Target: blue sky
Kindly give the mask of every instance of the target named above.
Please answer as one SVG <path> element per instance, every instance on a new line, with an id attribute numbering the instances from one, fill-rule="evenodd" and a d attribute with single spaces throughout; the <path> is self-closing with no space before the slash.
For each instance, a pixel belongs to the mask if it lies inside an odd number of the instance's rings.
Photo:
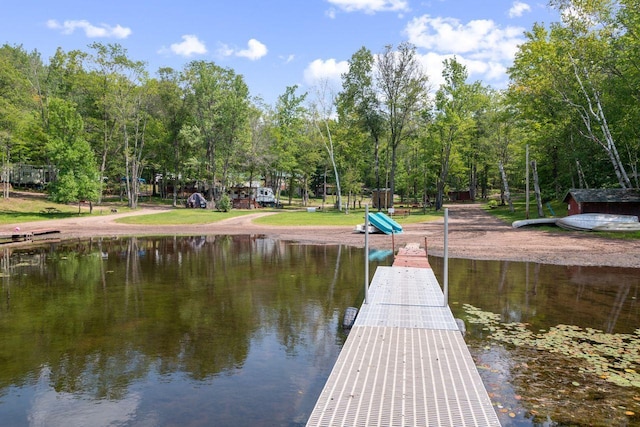
<path id="1" fill-rule="evenodd" d="M 192 60 L 212 61 L 243 75 L 252 95 L 261 97 L 272 105 L 287 86 L 298 85 L 302 91 L 312 92 L 323 79 L 339 89 L 340 74 L 348 70 L 347 60 L 364 45 L 374 54 L 382 52 L 385 46 L 408 41 L 417 46 L 419 55 L 434 87 L 441 83 L 442 60 L 454 55 L 467 66 L 471 79 L 499 89 L 507 85 L 506 68 L 511 65 L 517 45 L 523 41 L 523 32 L 531 29 L 534 22 L 547 24 L 558 20 L 558 14 L 546 7 L 546 0 L 243 0 L 228 1 L 186 0 L 173 1 L 113 0 L 96 2 L 91 0 L 26 0 L 4 4 L 0 16 L 0 43 L 22 46 L 29 51 L 37 48 L 46 62 L 59 46 L 66 51 L 77 49 L 87 51 L 90 43 L 118 43 L 127 49 L 130 59 L 145 61 L 149 72 L 154 76 L 159 67 L 171 67 L 178 70 Z"/>

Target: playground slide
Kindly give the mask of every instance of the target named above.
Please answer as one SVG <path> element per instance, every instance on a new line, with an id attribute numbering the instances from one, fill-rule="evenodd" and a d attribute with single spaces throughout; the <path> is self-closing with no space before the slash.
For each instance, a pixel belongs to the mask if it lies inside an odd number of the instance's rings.
<path id="1" fill-rule="evenodd" d="M 382 218 L 373 213 L 368 214 L 369 223 L 385 234 L 391 234 L 395 231 L 392 226 Z"/>
<path id="2" fill-rule="evenodd" d="M 390 217 L 385 214 L 382 212 L 378 212 L 376 215 L 391 226 L 393 230 L 394 233 L 401 233 L 403 230 L 402 226 Z"/>

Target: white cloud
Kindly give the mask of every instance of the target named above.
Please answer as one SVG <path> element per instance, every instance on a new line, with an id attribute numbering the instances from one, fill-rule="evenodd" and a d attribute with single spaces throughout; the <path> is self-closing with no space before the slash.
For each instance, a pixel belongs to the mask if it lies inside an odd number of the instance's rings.
<path id="1" fill-rule="evenodd" d="M 218 55 L 225 57 L 231 56 L 234 54 L 234 50 L 228 46 L 229 45 L 223 43 L 219 43 L 219 46 L 217 50 Z"/>
<path id="2" fill-rule="evenodd" d="M 440 85 L 444 83 L 444 78 L 442 77 L 443 65 L 443 60 L 452 58 L 455 55 L 449 54 L 446 55 L 430 52 L 423 55 L 418 55 L 418 57 L 429 77 L 429 83 L 432 88 L 437 89 Z"/>
<path id="3" fill-rule="evenodd" d="M 342 74 L 347 72 L 349 68 L 349 65 L 347 61 L 340 61 L 338 62 L 334 59 L 329 59 L 325 61 L 320 59 L 316 59 L 308 65 L 304 72 L 304 82 L 311 87 L 324 80 L 335 84 L 340 82 Z"/>
<path id="4" fill-rule="evenodd" d="M 265 56 L 268 52 L 267 46 L 255 39 L 250 39 L 247 44 L 247 49 L 241 50 L 235 50 L 226 44 L 221 43 L 217 51 L 219 56 L 227 57 L 232 56 L 243 57 L 252 60 L 252 61 L 257 60 Z"/>
<path id="5" fill-rule="evenodd" d="M 293 54 L 291 54 L 287 56 L 279 56 L 280 59 L 286 64 L 293 62 L 295 59 L 295 55 Z"/>
<path id="6" fill-rule="evenodd" d="M 330 3 L 347 12 L 357 12 L 361 11 L 368 14 L 373 14 L 377 12 L 386 12 L 390 11 L 392 12 L 396 11 L 400 12 L 409 10 L 408 1 L 404 0 L 326 0 Z M 330 16 L 332 17 L 335 12 L 331 12 Z"/>
<path id="7" fill-rule="evenodd" d="M 430 64 L 427 70 L 434 83 L 440 77 L 442 66 L 434 67 L 433 61 L 438 57 L 440 62 L 444 59 L 455 55 L 460 62 L 466 66 L 470 76 L 474 80 L 481 79 L 494 83 L 506 81 L 505 71 L 511 64 L 519 45 L 524 41 L 522 28 L 516 27 L 501 28 L 492 20 L 473 20 L 465 24 L 454 18 L 442 18 L 426 15 L 415 18 L 404 28 L 409 41 L 419 49 L 424 49 L 431 53 L 426 55 Z M 433 73 L 435 68 L 438 74 Z"/>
<path id="8" fill-rule="evenodd" d="M 61 30 L 63 34 L 72 34 L 77 29 L 83 30 L 88 38 L 111 38 L 124 39 L 132 34 L 132 29 L 118 25 L 114 27 L 106 24 L 100 24 L 96 26 L 85 20 L 68 20 L 61 23 L 55 20 L 49 19 L 46 24 L 48 28 L 56 30 Z"/>
<path id="9" fill-rule="evenodd" d="M 530 12 L 531 8 L 529 4 L 518 1 L 515 1 L 509 11 L 509 17 L 511 18 L 518 17 L 522 16 L 525 12 Z"/>
<path id="10" fill-rule="evenodd" d="M 243 57 L 247 58 L 251 60 L 256 60 L 261 58 L 267 54 L 268 51 L 267 46 L 255 39 L 250 39 L 248 42 L 248 49 L 238 51 L 235 56 Z"/>
<path id="11" fill-rule="evenodd" d="M 182 38 L 183 41 L 179 43 L 174 43 L 170 45 L 170 51 L 175 54 L 186 57 L 190 57 L 194 55 L 199 55 L 206 54 L 207 50 L 204 42 L 200 41 L 197 36 L 193 35 L 183 35 Z"/>

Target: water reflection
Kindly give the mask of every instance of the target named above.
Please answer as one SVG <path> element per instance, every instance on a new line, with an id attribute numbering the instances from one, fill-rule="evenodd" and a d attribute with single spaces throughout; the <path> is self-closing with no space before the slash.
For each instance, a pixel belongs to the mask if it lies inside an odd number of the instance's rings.
<path id="1" fill-rule="evenodd" d="M 100 239 L 21 250 L 4 249 L 0 260 L 2 295 L 0 310 L 0 419 L 9 425 L 87 425 L 120 425 L 129 426 L 176 425 L 293 426 L 305 423 L 346 337 L 340 327 L 345 308 L 361 305 L 365 255 L 361 249 L 342 246 L 301 245 L 254 236 L 195 236 L 191 237 Z M 640 316 L 637 300 L 640 276 L 635 269 L 577 268 L 520 263 L 450 260 L 450 301 L 456 317 L 465 317 L 461 305 L 467 303 L 502 315 L 504 321 L 526 321 L 536 330 L 564 323 L 601 329 L 611 332 L 631 332 L 637 327 Z M 506 372 L 500 380 L 518 393 L 510 376 L 508 351 L 495 351 Z M 377 265 L 390 265 L 391 252 L 374 252 L 371 275 Z M 429 258 L 437 276 L 441 279 L 442 259 Z M 472 338 L 483 342 L 482 331 L 472 331 Z"/>
<path id="2" fill-rule="evenodd" d="M 14 425 L 63 425 L 84 425 L 96 410 L 103 414 L 91 425 L 106 425 L 108 420 L 124 425 L 287 425 L 305 422 L 345 339 L 338 322 L 345 307 L 361 304 L 364 257 L 361 250 L 339 246 L 304 246 L 253 236 L 204 237 L 97 240 L 37 248 L 29 251 L 5 250 L 2 260 L 3 305 L 0 309 L 0 332 L 2 336 L 0 383 L 0 418 Z M 60 418 L 61 410 L 71 415 Z"/>
<path id="3" fill-rule="evenodd" d="M 640 425 L 637 376 L 636 371 L 640 363 L 638 352 L 640 341 L 640 307 L 638 303 L 638 292 L 640 288 L 640 270 L 603 267 L 573 267 L 494 261 L 450 260 L 450 303 L 455 316 L 471 321 L 472 313 L 467 304 L 477 307 L 489 316 L 479 323 L 467 324 L 466 340 L 503 426 L 589 426 Z M 438 276 L 442 277 L 442 259 L 429 259 Z M 498 323 L 489 319 L 498 314 Z"/>
<path id="4" fill-rule="evenodd" d="M 455 315 L 462 316 L 461 304 L 468 303 L 489 311 L 500 314 L 503 322 L 525 322 L 531 324 L 532 330 L 545 329 L 560 324 L 578 325 L 584 328 L 594 328 L 609 333 L 625 333 L 634 331 L 640 321 L 640 269 L 605 267 L 565 266 L 518 262 L 451 259 L 449 265 L 450 302 Z M 441 258 L 430 258 L 430 262 L 437 276 L 441 278 L 443 263 Z"/>

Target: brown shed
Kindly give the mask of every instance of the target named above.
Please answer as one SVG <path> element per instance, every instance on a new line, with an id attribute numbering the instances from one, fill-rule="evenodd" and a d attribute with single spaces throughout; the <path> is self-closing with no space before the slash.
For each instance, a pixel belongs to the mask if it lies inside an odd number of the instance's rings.
<path id="1" fill-rule="evenodd" d="M 466 190 L 464 191 L 449 191 L 448 194 L 450 201 L 454 202 L 459 201 L 472 201 L 471 192 L 470 190 Z"/>
<path id="2" fill-rule="evenodd" d="M 375 208 L 389 208 L 392 204 L 393 196 L 391 193 L 389 188 L 385 188 L 381 189 L 372 189 L 372 206 Z"/>
<path id="3" fill-rule="evenodd" d="M 570 189 L 564 199 L 564 203 L 568 203 L 568 215 L 572 215 L 586 213 L 602 213 L 613 214 L 640 215 L 640 191 L 633 189 Z"/>

